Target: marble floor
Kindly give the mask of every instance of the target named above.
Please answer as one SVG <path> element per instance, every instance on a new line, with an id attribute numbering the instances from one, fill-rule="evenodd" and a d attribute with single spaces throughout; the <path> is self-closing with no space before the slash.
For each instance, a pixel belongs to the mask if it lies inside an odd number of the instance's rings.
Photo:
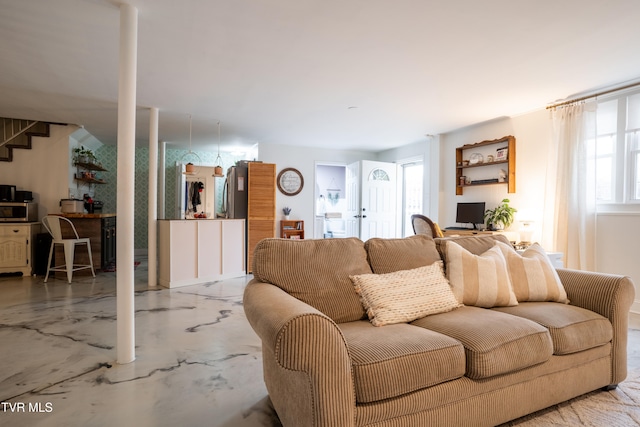
<path id="1" fill-rule="evenodd" d="M 71 286 L 61 279 L 51 279 L 44 285 L 42 277 L 0 277 L 0 426 L 176 426 L 280 426 L 279 422 L 270 404 L 262 378 L 259 340 L 245 320 L 242 304 L 242 293 L 251 276 L 175 289 L 151 288 L 147 286 L 147 264 L 144 258 L 135 273 L 136 362 L 121 365 L 116 363 L 115 273 L 100 273 L 96 278 L 76 276 Z M 629 347 L 630 369 L 640 368 L 640 315 L 632 319 Z"/>

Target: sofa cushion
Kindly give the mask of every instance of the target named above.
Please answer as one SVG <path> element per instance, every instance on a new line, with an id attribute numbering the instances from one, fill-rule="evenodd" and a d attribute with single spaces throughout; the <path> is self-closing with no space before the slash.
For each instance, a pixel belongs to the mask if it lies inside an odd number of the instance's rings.
<path id="1" fill-rule="evenodd" d="M 255 278 L 263 282 L 272 283 L 298 299 L 314 307 L 338 323 L 359 320 L 365 317 L 365 312 L 349 276 L 371 273 L 362 241 L 356 238 L 338 239 L 299 240 L 287 239 L 264 239 L 257 244 L 254 253 L 253 273 Z"/>
<path id="2" fill-rule="evenodd" d="M 447 336 L 422 328 L 405 324 L 390 325 L 383 328 L 376 328 L 366 321 L 338 324 L 345 337 L 352 363 L 356 398 L 357 403 L 373 402 L 394 397 L 461 377 L 465 374 L 465 360 L 464 349 L 461 343 Z"/>
<path id="3" fill-rule="evenodd" d="M 517 300 L 514 294 L 506 265 L 506 261 L 500 249 L 494 246 L 480 255 L 473 254 L 454 242 L 450 242 L 447 246 L 447 262 L 446 269 L 449 282 L 458 301 L 464 304 L 488 308 L 496 306 L 508 306 L 517 305 Z"/>
<path id="4" fill-rule="evenodd" d="M 549 330 L 554 345 L 554 354 L 562 355 L 574 353 L 607 344 L 613 339 L 613 327 L 608 319 L 594 312 L 580 307 L 550 302 L 527 302 L 515 307 L 502 307 L 493 309 L 499 311 L 531 320 L 545 327 Z"/>
<path id="5" fill-rule="evenodd" d="M 496 244 L 501 250 L 507 262 L 507 267 L 516 297 L 519 302 L 526 301 L 552 301 L 568 303 L 567 294 L 560 280 L 556 271 L 543 248 L 539 244 L 535 243 L 525 250 L 522 255 L 518 254 L 511 245 L 505 244 L 502 242 L 496 242 Z"/>
<path id="6" fill-rule="evenodd" d="M 415 235 L 405 238 L 390 239 L 376 238 L 372 238 L 365 242 L 365 248 L 367 252 L 368 259 L 373 272 L 377 274 L 383 274 L 401 270 L 408 270 L 432 264 L 441 259 L 433 239 L 425 235 Z"/>
<path id="7" fill-rule="evenodd" d="M 403 270 L 385 274 L 369 274 L 350 276 L 360 297 L 371 322 L 375 326 L 381 326 L 398 323 L 406 323 L 427 315 L 444 312 L 452 310 L 460 305 L 456 299 L 444 275 L 442 261 L 438 261 L 430 265 L 409 270 Z"/>
<path id="8" fill-rule="evenodd" d="M 418 326 L 446 335 L 462 343 L 465 349 L 466 361 L 466 376 L 473 379 L 483 379 L 529 367 L 549 360 L 553 352 L 553 346 L 549 332 L 546 328 L 530 320 L 493 310 L 465 306 L 447 313 L 438 314 L 419 319 L 410 324 Z"/>

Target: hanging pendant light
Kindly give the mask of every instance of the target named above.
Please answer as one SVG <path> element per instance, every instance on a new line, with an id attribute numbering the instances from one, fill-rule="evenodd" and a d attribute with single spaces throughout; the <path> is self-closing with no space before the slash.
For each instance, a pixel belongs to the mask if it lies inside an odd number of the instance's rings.
<path id="1" fill-rule="evenodd" d="M 189 151 L 182 156 L 180 162 L 185 166 L 185 170 L 183 173 L 187 175 L 196 175 L 201 162 L 200 157 L 196 153 L 192 152 L 191 148 L 192 136 L 192 117 L 189 113 Z"/>
<path id="2" fill-rule="evenodd" d="M 213 176 L 216 177 L 224 177 L 222 164 L 222 160 L 220 154 L 220 143 L 221 139 L 220 134 L 220 124 L 219 120 L 217 124 L 218 128 L 218 152 L 216 160 L 216 165 L 214 168 L 214 172 Z"/>

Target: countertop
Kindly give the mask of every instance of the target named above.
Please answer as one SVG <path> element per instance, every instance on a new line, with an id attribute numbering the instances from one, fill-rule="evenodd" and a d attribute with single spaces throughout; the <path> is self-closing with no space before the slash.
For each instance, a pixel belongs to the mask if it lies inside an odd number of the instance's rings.
<path id="1" fill-rule="evenodd" d="M 57 215 L 59 215 L 68 218 L 75 218 L 94 219 L 107 218 L 112 217 L 116 217 L 116 213 L 91 213 L 93 214 L 85 213 L 61 213 Z"/>
<path id="2" fill-rule="evenodd" d="M 163 219 L 158 219 L 158 221 L 211 221 L 222 221 L 245 220 L 245 218 L 198 218 L 178 219 L 174 219 L 167 218 Z"/>

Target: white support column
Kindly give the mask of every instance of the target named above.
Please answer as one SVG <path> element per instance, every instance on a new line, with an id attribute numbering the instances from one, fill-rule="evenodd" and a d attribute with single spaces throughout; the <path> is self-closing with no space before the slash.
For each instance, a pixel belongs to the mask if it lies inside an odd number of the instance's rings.
<path id="1" fill-rule="evenodd" d="M 136 107 L 137 43 L 137 8 L 127 4 L 120 4 L 119 81 L 118 104 L 117 177 L 117 225 L 116 262 L 118 267 L 116 276 L 117 298 L 117 362 L 121 364 L 129 363 L 135 360 L 134 280 L 134 225 L 135 141 Z"/>
<path id="2" fill-rule="evenodd" d="M 149 194 L 148 207 L 148 286 L 153 287 L 157 286 L 157 210 L 158 188 L 158 129 L 159 113 L 158 108 L 152 107 L 150 111 L 149 151 L 149 181 L 148 190 Z"/>
<path id="3" fill-rule="evenodd" d="M 159 165 L 160 165 L 158 173 L 159 186 L 158 199 L 158 219 L 165 219 L 165 205 L 166 183 L 166 172 L 165 168 L 166 150 L 166 141 L 159 142 Z"/>

